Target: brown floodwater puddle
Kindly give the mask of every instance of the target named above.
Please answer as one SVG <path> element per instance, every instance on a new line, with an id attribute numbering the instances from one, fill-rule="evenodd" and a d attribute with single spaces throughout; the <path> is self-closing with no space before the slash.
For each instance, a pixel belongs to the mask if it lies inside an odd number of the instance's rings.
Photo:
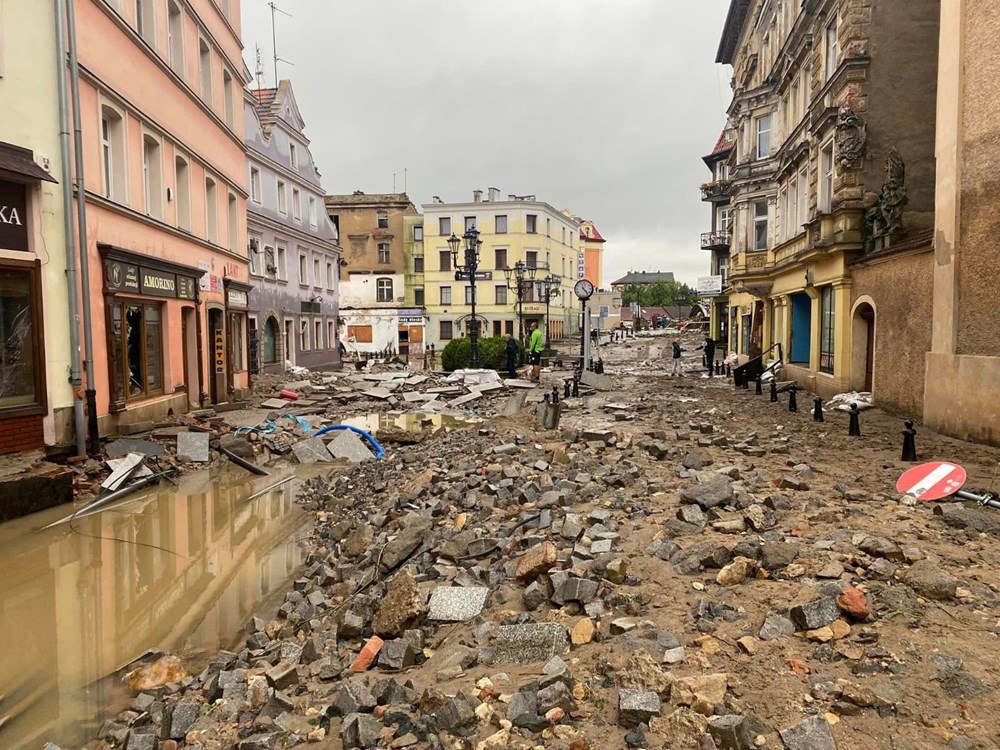
<path id="1" fill-rule="evenodd" d="M 288 474 L 250 479 L 241 472 L 215 477 L 204 471 L 180 477 L 177 486 L 165 483 L 96 514 L 45 531 L 38 529 L 67 515 L 67 505 L 0 525 L 0 746 L 6 750 L 36 750 L 48 740 L 64 746 L 80 746 L 96 734 L 107 714 L 124 708 L 130 699 L 119 679 L 119 670 L 151 649 L 178 654 L 195 674 L 218 649 L 233 647 L 249 617 L 274 609 L 275 599 L 302 567 L 305 553 L 299 541 L 308 517 L 293 501 L 298 482 L 287 482 L 251 499 L 253 495 L 273 486 Z"/>

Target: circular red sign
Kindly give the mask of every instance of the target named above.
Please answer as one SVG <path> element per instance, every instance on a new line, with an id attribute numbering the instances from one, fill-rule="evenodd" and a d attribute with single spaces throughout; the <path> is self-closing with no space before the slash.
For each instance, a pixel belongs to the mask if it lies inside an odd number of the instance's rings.
<path id="1" fill-rule="evenodd" d="M 903 474 L 896 483 L 897 490 L 902 493 L 912 495 L 924 501 L 938 500 L 949 496 L 961 489 L 967 479 L 967 474 L 964 468 L 958 465 L 944 462 L 930 462 L 910 469 Z"/>

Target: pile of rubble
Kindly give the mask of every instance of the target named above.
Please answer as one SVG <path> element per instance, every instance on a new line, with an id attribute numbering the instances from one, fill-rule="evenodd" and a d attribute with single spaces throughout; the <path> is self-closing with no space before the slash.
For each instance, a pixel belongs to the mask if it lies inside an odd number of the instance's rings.
<path id="1" fill-rule="evenodd" d="M 749 428 L 744 418 L 682 396 L 650 412 L 643 396 L 614 402 L 614 427 L 604 425 L 607 403 L 573 404 L 574 431 L 535 433 L 524 419 L 445 434 L 423 444 L 395 448 L 384 461 L 360 463 L 352 473 L 307 481 L 300 500 L 316 516 L 306 569 L 272 621 L 253 619 L 238 650 L 222 652 L 198 675 L 143 689 L 130 708 L 107 723 L 100 734 L 105 746 L 138 750 L 268 750 L 317 743 L 317 747 L 474 749 L 529 748 L 695 747 L 708 750 L 876 748 L 946 747 L 967 750 L 994 734 L 975 714 L 988 709 L 997 676 L 983 665 L 998 657 L 997 590 L 979 574 L 956 577 L 956 549 L 979 550 L 980 535 L 1000 528 L 986 513 L 958 505 L 938 505 L 938 516 L 893 493 L 875 491 L 846 467 L 822 465 L 781 426 Z M 947 640 L 948 629 L 980 634 L 971 642 Z"/>

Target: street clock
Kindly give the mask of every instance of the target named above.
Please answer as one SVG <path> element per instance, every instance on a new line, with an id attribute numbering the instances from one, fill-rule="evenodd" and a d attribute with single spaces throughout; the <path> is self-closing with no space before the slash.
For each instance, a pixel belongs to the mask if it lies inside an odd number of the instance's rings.
<path id="1" fill-rule="evenodd" d="M 574 285 L 574 292 L 580 301 L 587 301 L 594 293 L 595 289 L 593 283 L 586 279 L 581 279 Z"/>

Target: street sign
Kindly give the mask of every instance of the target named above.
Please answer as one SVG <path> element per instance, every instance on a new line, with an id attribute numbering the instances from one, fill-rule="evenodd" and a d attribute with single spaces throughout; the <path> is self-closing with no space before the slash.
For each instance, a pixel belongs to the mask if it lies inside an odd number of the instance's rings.
<path id="1" fill-rule="evenodd" d="M 925 501 L 939 500 L 958 492 L 964 484 L 967 478 L 967 474 L 964 468 L 958 465 L 944 462 L 930 462 L 910 469 L 903 474 L 897 482 L 896 487 L 899 492 L 911 495 Z"/>
<path id="2" fill-rule="evenodd" d="M 723 278 L 721 275 L 708 276 L 698 277 L 697 282 L 697 293 L 700 295 L 720 294 L 722 292 Z"/>
<path id="3" fill-rule="evenodd" d="M 474 275 L 477 281 L 487 281 L 492 280 L 492 272 L 486 271 L 484 272 L 478 272 Z M 471 281 L 469 272 L 455 272 L 455 281 Z"/>

